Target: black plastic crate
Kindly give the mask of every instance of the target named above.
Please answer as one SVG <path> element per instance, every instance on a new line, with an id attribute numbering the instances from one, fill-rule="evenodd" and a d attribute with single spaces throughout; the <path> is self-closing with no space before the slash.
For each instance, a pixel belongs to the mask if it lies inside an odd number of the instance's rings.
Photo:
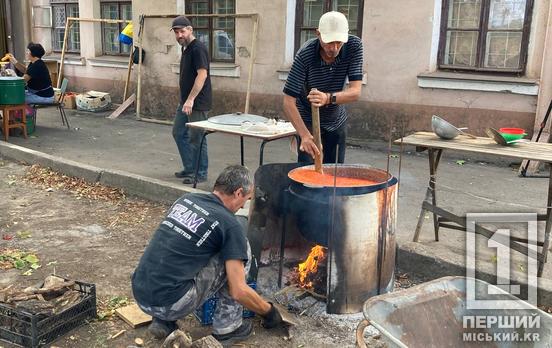
<path id="1" fill-rule="evenodd" d="M 63 335 L 85 323 L 89 319 L 93 319 L 97 317 L 96 296 L 96 289 L 94 284 L 91 284 L 75 281 L 75 290 L 84 294 L 83 298 L 72 306 L 54 315 L 45 317 L 44 315 L 27 313 L 22 311 L 0 303 L 0 339 L 25 347 L 29 347 L 33 348 L 48 344 Z"/>

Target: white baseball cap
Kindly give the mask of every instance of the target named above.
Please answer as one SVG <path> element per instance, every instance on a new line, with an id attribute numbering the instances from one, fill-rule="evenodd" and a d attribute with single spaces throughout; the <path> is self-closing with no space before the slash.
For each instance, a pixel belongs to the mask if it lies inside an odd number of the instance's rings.
<path id="1" fill-rule="evenodd" d="M 327 43 L 339 41 L 344 43 L 348 41 L 348 37 L 349 27 L 347 19 L 344 14 L 336 11 L 332 11 L 323 14 L 319 21 L 319 25 L 318 29 L 320 33 L 322 42 Z"/>

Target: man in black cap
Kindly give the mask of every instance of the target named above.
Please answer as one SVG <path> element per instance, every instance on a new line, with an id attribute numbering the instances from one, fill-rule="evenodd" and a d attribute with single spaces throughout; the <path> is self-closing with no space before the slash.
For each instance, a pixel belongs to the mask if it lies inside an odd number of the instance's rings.
<path id="1" fill-rule="evenodd" d="M 175 177 L 183 179 L 184 184 L 193 184 L 193 178 L 198 156 L 201 150 L 201 160 L 198 171 L 198 182 L 207 181 L 208 161 L 207 144 L 206 139 L 200 149 L 203 132 L 195 129 L 187 129 L 186 124 L 192 122 L 206 120 L 212 105 L 212 95 L 209 68 L 209 55 L 207 47 L 200 41 L 195 38 L 190 20 L 184 16 L 179 16 L 173 20 L 171 29 L 174 33 L 177 41 L 182 47 L 182 53 L 180 65 L 180 77 L 179 81 L 180 91 L 180 103 L 177 109 L 172 132 L 183 164 L 183 170 L 175 173 Z"/>

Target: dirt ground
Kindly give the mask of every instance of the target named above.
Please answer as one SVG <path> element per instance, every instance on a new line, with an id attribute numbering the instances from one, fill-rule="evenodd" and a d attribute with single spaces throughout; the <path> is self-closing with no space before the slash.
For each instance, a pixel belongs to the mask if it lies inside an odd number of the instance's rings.
<path id="1" fill-rule="evenodd" d="M 132 300 L 130 277 L 152 233 L 162 218 L 168 206 L 127 197 L 117 190 L 108 188 L 92 188 L 77 179 L 65 178 L 41 168 L 22 165 L 0 159 L 0 250 L 14 249 L 32 252 L 38 257 L 38 268 L 23 275 L 23 269 L 0 269 L 0 289 L 12 283 L 18 286 L 30 286 L 39 283 L 48 275 L 53 273 L 71 279 L 96 284 L 98 298 L 98 311 L 101 316 L 108 315 L 102 320 L 94 320 L 51 343 L 57 347 L 134 347 L 136 338 L 143 338 L 146 347 L 159 347 L 162 342 L 150 338 L 145 327 L 133 329 L 117 317 L 109 317 L 109 310 L 118 303 L 125 303 Z M 319 315 L 298 317 L 298 326 L 288 331 L 283 329 L 267 331 L 260 327 L 259 317 L 254 319 L 254 335 L 236 347 L 354 347 L 354 329 L 363 316 L 359 314 L 346 316 Z M 200 325 L 194 317 L 190 316 L 179 322 L 179 326 L 197 339 L 210 333 L 210 327 Z M 366 338 L 370 346 L 384 346 L 376 335 L 374 339 L 367 330 Z M 261 282 L 272 282 L 270 277 L 264 277 L 262 268 L 259 277 L 260 292 L 263 293 Z M 13 347 L 8 343 L 0 340 L 0 347 Z M 122 330 L 127 330 L 115 339 L 109 338 Z"/>

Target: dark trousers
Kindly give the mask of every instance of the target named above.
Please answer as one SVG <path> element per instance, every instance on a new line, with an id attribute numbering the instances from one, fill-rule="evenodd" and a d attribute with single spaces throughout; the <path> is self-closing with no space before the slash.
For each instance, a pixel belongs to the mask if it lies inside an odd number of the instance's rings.
<path id="1" fill-rule="evenodd" d="M 345 123 L 337 129 L 332 131 L 328 131 L 321 129 L 321 138 L 323 150 L 323 163 L 335 163 L 337 154 L 338 163 L 344 163 L 345 158 L 347 130 L 345 121 Z M 298 157 L 298 162 L 311 164 L 314 163 L 314 159 L 308 154 L 300 150 Z M 312 133 L 311 127 L 308 127 L 310 132 Z"/>

